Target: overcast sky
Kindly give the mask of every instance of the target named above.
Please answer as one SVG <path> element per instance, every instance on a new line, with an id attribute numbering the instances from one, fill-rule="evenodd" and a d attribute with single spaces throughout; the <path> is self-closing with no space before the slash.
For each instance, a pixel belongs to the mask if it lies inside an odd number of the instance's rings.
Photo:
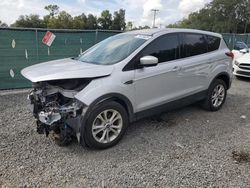
<path id="1" fill-rule="evenodd" d="M 51 4 L 57 4 L 60 8 L 60 10 L 64 10 L 74 16 L 83 13 L 87 14 L 91 13 L 97 16 L 99 16 L 102 11 L 103 10 L 107 9 L 111 11 L 111 13 L 122 8 L 126 10 L 126 22 L 131 21 L 133 22 L 133 25 L 147 25 L 152 26 L 153 14 L 151 9 L 157 9 L 161 10 L 157 13 L 156 20 L 156 25 L 159 26 L 160 24 L 165 25 L 176 22 L 189 14 L 190 12 L 198 10 L 204 7 L 205 4 L 212 0 L 0 0 L 0 20 L 9 24 L 13 23 L 17 19 L 19 15 L 34 14 L 38 14 L 41 16 L 48 14 L 44 8 L 45 6 Z"/>

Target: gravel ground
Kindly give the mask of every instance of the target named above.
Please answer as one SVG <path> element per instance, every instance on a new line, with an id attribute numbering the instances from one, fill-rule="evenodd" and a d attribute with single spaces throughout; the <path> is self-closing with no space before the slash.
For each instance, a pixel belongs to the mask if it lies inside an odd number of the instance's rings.
<path id="1" fill-rule="evenodd" d="M 246 161 L 237 162 L 233 157 L 235 153 L 243 151 L 250 155 L 250 80 L 244 79 L 242 80 L 234 80 L 224 107 L 220 111 L 212 113 L 204 111 L 194 105 L 169 113 L 163 114 L 160 119 L 149 118 L 135 123 L 129 127 L 126 135 L 118 145 L 110 149 L 99 151 L 88 150 L 83 148 L 75 142 L 67 147 L 59 147 L 50 139 L 36 133 L 35 121 L 27 108 L 26 93 L 0 95 L 0 175 L 0 187 L 128 187 L 227 187 L 250 187 L 250 163 Z"/>

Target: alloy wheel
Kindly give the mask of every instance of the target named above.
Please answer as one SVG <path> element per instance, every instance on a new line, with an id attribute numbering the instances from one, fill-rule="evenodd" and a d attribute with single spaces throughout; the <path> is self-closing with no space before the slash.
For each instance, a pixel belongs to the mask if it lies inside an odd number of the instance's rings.
<path id="1" fill-rule="evenodd" d="M 218 107 L 223 103 L 225 96 L 225 89 L 223 85 L 222 84 L 218 84 L 214 89 L 212 95 L 212 105 L 217 108 Z"/>
<path id="2" fill-rule="evenodd" d="M 109 143 L 116 139 L 119 135 L 122 129 L 123 125 L 123 120 L 121 115 L 117 110 L 111 109 L 107 109 L 109 110 L 105 110 L 98 114 L 93 122 L 92 127 L 92 134 L 95 140 L 100 143 Z"/>

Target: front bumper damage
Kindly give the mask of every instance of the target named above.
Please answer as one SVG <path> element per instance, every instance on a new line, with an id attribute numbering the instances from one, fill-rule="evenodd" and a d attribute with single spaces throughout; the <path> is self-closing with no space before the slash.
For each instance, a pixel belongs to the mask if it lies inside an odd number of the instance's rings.
<path id="1" fill-rule="evenodd" d="M 76 136 L 79 143 L 80 141 L 80 129 L 82 121 L 82 115 L 83 109 L 87 107 L 82 103 L 73 97 L 78 91 L 70 90 L 65 90 L 61 88 L 51 87 L 47 85 L 45 87 L 35 88 L 29 93 L 28 98 L 30 102 L 30 107 L 33 114 L 36 119 L 37 125 L 37 132 L 40 134 L 46 134 L 47 137 L 51 131 L 53 132 L 54 138 L 61 143 L 59 145 L 66 145 L 71 141 L 72 137 Z"/>

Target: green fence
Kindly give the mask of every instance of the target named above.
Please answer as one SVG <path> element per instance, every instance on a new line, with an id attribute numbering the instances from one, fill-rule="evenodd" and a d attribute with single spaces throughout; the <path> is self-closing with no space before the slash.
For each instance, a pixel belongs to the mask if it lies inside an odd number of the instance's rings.
<path id="1" fill-rule="evenodd" d="M 37 29 L 19 29 L 1 28 L 0 31 L 0 89 L 23 88 L 31 86 L 31 83 L 27 80 L 20 74 L 20 70 L 28 66 L 38 63 L 46 61 L 68 57 L 76 56 L 96 43 L 108 37 L 118 33 L 118 31 L 89 30 L 51 30 L 56 36 L 56 37 L 50 48 L 42 43 L 42 39 L 44 36 L 47 30 Z"/>
<path id="2" fill-rule="evenodd" d="M 51 46 L 52 47 L 48 47 L 42 43 L 42 39 L 47 31 L 46 29 L 29 29 L 7 28 L 0 28 L 0 89 L 23 88 L 31 86 L 31 83 L 27 80 L 20 74 L 20 70 L 25 67 L 38 63 L 61 58 L 76 56 L 96 43 L 108 37 L 118 33 L 119 31 L 88 30 L 51 30 L 56 36 L 55 40 Z M 230 49 L 232 49 L 236 41 L 242 41 L 248 44 L 250 43 L 250 35 L 223 34 L 223 36 Z"/>

